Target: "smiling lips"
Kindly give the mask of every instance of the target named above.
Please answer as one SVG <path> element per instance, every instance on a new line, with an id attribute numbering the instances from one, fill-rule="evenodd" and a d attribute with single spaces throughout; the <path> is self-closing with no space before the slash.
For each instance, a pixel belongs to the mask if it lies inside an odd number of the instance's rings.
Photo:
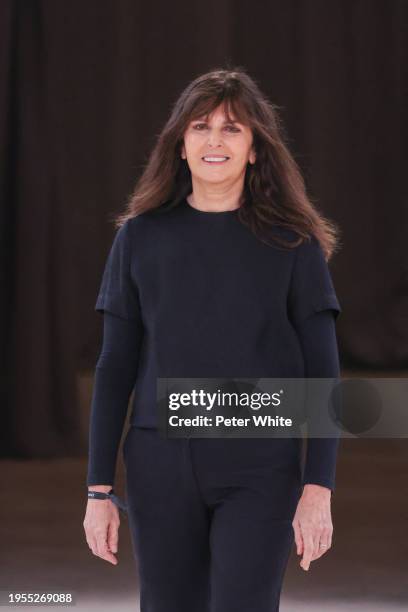
<path id="1" fill-rule="evenodd" d="M 204 162 L 214 164 L 220 164 L 225 162 L 230 158 L 226 156 L 205 156 L 202 158 Z"/>

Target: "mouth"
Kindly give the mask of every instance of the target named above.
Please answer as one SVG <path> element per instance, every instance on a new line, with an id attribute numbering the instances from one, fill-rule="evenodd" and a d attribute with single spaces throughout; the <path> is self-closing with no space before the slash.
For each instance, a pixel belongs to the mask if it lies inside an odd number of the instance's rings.
<path id="1" fill-rule="evenodd" d="M 228 161 L 230 157 L 226 156 L 205 156 L 201 159 L 206 163 L 215 165 L 224 163 Z"/>

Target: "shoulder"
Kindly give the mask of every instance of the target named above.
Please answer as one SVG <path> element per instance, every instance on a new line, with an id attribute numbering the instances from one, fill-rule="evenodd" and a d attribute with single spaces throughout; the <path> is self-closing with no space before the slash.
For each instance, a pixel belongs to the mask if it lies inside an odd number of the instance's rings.
<path id="1" fill-rule="evenodd" d="M 131 217 L 127 219 L 119 229 L 119 233 L 128 237 L 129 240 L 139 239 L 148 233 L 149 235 L 156 224 L 154 212 L 149 210 Z"/>
<path id="2" fill-rule="evenodd" d="M 313 235 L 306 239 L 296 248 L 296 261 L 297 265 L 308 267 L 310 270 L 319 269 L 328 265 L 326 259 L 324 252 L 320 243 L 316 237 Z"/>
<path id="3" fill-rule="evenodd" d="M 167 221 L 171 216 L 170 211 L 166 211 L 162 205 L 160 207 L 152 209 L 147 210 L 140 213 L 131 217 L 126 221 L 124 225 L 128 225 L 129 231 L 140 231 L 145 230 L 151 227 L 157 227 L 161 225 Z"/>
<path id="4" fill-rule="evenodd" d="M 314 235 L 310 235 L 306 238 L 303 238 L 299 245 L 292 249 L 292 280 L 296 283 L 301 283 L 305 286 L 312 285 L 320 279 L 329 275 L 329 267 L 322 247 L 318 239 Z"/>
<path id="5" fill-rule="evenodd" d="M 327 261 L 320 243 L 315 236 L 311 236 L 309 240 L 303 242 L 295 249 L 295 256 L 291 279 L 289 305 L 293 321 L 298 323 L 306 319 L 311 313 L 329 309 L 333 311 L 336 317 L 341 310 Z"/>
<path id="6" fill-rule="evenodd" d="M 318 263 L 326 260 L 325 258 L 323 250 L 319 241 L 314 234 L 310 234 L 306 237 L 303 237 L 294 230 L 278 226 L 273 227 L 273 233 L 277 238 L 281 238 L 292 245 L 289 249 L 294 265 L 301 265 L 307 262 L 313 262 Z"/>
<path id="7" fill-rule="evenodd" d="M 319 241 L 313 234 L 309 234 L 306 238 L 297 233 L 295 230 L 279 226 L 275 226 L 272 230 L 272 234 L 278 238 L 281 238 L 292 245 L 289 250 L 294 261 L 301 260 L 301 261 L 310 258 L 316 258 L 325 257 Z"/>
<path id="8" fill-rule="evenodd" d="M 128 220 L 124 223 L 131 231 L 133 228 L 138 229 L 139 227 L 143 227 L 153 222 L 155 216 L 153 210 L 148 210 L 133 216 L 127 219 Z"/>
<path id="9" fill-rule="evenodd" d="M 148 210 L 127 219 L 124 224 L 120 227 L 119 232 L 121 233 L 131 257 L 136 256 L 140 258 L 144 255 L 149 255 L 162 244 L 169 232 L 169 224 L 165 215 L 162 215 L 154 210 Z"/>

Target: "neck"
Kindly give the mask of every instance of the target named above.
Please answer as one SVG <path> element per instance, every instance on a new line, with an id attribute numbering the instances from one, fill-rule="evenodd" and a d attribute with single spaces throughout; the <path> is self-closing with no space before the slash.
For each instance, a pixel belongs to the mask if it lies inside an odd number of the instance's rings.
<path id="1" fill-rule="evenodd" d="M 185 198 L 191 206 L 199 210 L 212 212 L 220 212 L 234 210 L 240 207 L 240 203 L 243 187 L 240 185 L 238 190 L 237 186 L 220 191 L 221 190 L 213 191 L 210 189 L 204 189 L 200 186 L 193 185 L 193 192 Z"/>

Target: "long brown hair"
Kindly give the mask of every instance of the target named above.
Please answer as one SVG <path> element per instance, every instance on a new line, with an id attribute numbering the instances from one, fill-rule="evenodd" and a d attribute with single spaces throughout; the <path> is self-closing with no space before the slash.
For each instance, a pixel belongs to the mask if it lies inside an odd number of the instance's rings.
<path id="1" fill-rule="evenodd" d="M 320 244 L 327 261 L 338 248 L 338 227 L 318 211 L 307 194 L 302 174 L 288 147 L 286 134 L 276 105 L 271 103 L 262 93 L 254 79 L 249 76 L 244 68 L 239 67 L 234 69 L 214 69 L 194 79 L 184 90 L 174 104 L 169 117 L 160 133 L 142 173 L 128 201 L 126 211 L 115 217 L 115 224 L 118 228 L 129 219 L 151 209 L 171 207 L 176 206 L 192 192 L 191 174 L 186 160 L 180 156 L 184 133 L 191 120 L 210 115 L 221 103 L 228 120 L 235 119 L 251 128 L 256 156 L 255 164 L 248 164 L 237 217 L 260 239 L 268 244 L 268 231 L 277 226 L 291 230 L 298 236 L 293 242 L 287 241 L 279 233 L 271 238 L 283 248 L 293 248 L 314 236 Z"/>

